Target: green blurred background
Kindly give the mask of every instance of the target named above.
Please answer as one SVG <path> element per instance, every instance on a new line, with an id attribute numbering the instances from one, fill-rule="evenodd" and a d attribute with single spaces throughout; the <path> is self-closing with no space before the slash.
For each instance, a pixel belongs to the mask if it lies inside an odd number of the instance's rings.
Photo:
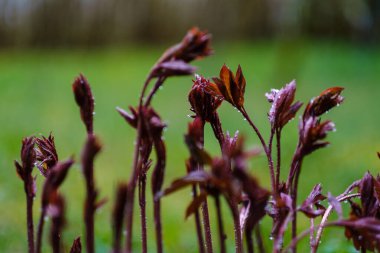
<path id="1" fill-rule="evenodd" d="M 110 219 L 114 193 L 117 183 L 129 179 L 135 133 L 115 111 L 115 106 L 135 105 L 144 79 L 151 66 L 167 47 L 179 41 L 189 27 L 196 25 L 211 32 L 213 36 L 215 55 L 194 63 L 198 68 L 197 72 L 208 77 L 218 75 L 220 67 L 225 63 L 234 70 L 240 63 L 247 79 L 246 108 L 261 130 L 268 136 L 267 112 L 270 107 L 263 94 L 273 88 L 279 88 L 293 79 L 297 81 L 297 99 L 306 102 L 330 86 L 344 86 L 345 103 L 324 116 L 337 124 L 337 132 L 329 134 L 328 139 L 332 145 L 311 155 L 305 161 L 300 182 L 300 199 L 304 198 L 316 183 L 322 183 L 325 193 L 339 194 L 353 181 L 359 178 L 368 170 L 376 174 L 380 170 L 376 151 L 380 151 L 380 119 L 378 115 L 380 88 L 380 50 L 379 46 L 380 1 L 360 0 L 303 1 L 299 0 L 240 0 L 236 1 L 218 0 L 111 1 L 79 0 L 54 1 L 0 0 L 0 202 L 0 252 L 26 252 L 25 206 L 22 182 L 17 178 L 12 161 L 19 158 L 21 140 L 24 136 L 54 133 L 60 160 L 73 155 L 78 159 L 85 137 L 85 132 L 71 92 L 71 84 L 78 73 L 83 73 L 92 85 L 96 101 L 95 130 L 105 146 L 96 163 L 96 177 L 100 195 L 109 197 L 109 203 L 96 214 L 96 246 L 99 252 L 109 252 L 111 243 Z M 165 185 L 185 173 L 184 162 L 188 154 L 182 140 L 191 114 L 187 100 L 187 94 L 192 84 L 191 77 L 170 79 L 154 98 L 154 106 L 168 125 L 165 137 L 167 142 L 168 162 Z M 163 199 L 165 251 L 170 252 L 197 252 L 197 247 L 193 219 L 184 220 L 185 208 L 191 197 L 189 191 L 185 190 Z M 82 212 L 84 186 L 79 166 L 75 164 L 61 190 L 67 199 L 67 226 L 62 238 L 67 248 L 76 236 L 83 235 Z M 258 146 L 258 140 L 242 117 L 227 104 L 223 104 L 220 111 L 224 129 L 233 132 L 237 130 L 247 137 L 247 147 Z M 330 229 L 322 239 L 320 252 L 356 252 L 344 237 L 342 230 Z M 283 131 L 283 175 L 287 175 L 288 166 L 297 141 L 297 120 L 293 120 Z M 269 189 L 269 180 L 265 158 L 261 156 L 250 161 L 250 171 Z M 206 147 L 212 154 L 218 155 L 218 144 L 212 137 L 211 131 L 207 128 Z M 233 251 L 233 229 L 228 211 L 225 206 L 229 248 Z M 154 252 L 151 209 L 149 204 L 148 212 L 149 252 Z M 134 238 L 136 253 L 140 249 L 137 211 Z M 270 219 L 266 218 L 262 224 L 269 249 Z M 35 222 L 39 214 L 40 198 L 36 197 L 35 207 Z M 300 252 L 307 252 L 307 240 L 303 241 Z M 307 220 L 302 220 L 299 231 L 308 227 Z M 43 179 L 36 170 L 40 190 Z M 44 252 L 50 252 L 46 236 Z"/>

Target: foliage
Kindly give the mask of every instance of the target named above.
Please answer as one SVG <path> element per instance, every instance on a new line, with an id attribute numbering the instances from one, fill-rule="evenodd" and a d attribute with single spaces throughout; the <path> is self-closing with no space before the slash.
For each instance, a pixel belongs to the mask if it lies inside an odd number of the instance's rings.
<path id="1" fill-rule="evenodd" d="M 191 187 L 193 198 L 186 211 L 186 217 L 194 215 L 199 251 L 210 253 L 215 252 L 210 224 L 209 197 L 214 199 L 218 227 L 219 247 L 221 252 L 226 252 L 224 221 L 220 201 L 221 197 L 226 201 L 234 224 L 235 250 L 239 253 L 244 252 L 243 240 L 248 252 L 254 252 L 255 247 L 262 253 L 265 249 L 259 221 L 268 214 L 273 220 L 272 233 L 273 243 L 272 252 L 296 252 L 298 243 L 305 235 L 310 235 L 310 250 L 316 253 L 324 228 L 332 226 L 344 227 L 346 237 L 352 240 L 356 249 L 362 252 L 380 250 L 380 178 L 367 173 L 362 179 L 355 182 L 337 197 L 323 195 L 321 185 L 317 184 L 306 199 L 298 206 L 298 185 L 304 158 L 318 149 L 326 147 L 329 143 L 324 138 L 336 128 L 331 121 L 320 119 L 322 115 L 343 102 L 341 86 L 327 89 L 308 103 L 300 119 L 298 143 L 286 179 L 281 181 L 281 138 L 282 130 L 301 108 L 302 102 L 294 102 L 297 84 L 293 81 L 280 90 L 271 90 L 266 96 L 271 105 L 268 115 L 270 126 L 270 135 L 267 141 L 246 110 L 244 98 L 246 83 L 242 69 L 239 65 L 235 75 L 226 65 L 222 66 L 219 78 L 208 79 L 197 74 L 189 95 L 193 120 L 189 125 L 185 140 L 190 156 L 186 162 L 187 174 L 171 183 L 168 188 L 163 189 L 167 154 L 162 134 L 166 126 L 150 103 L 154 96 L 167 79 L 173 76 L 194 74 L 195 68 L 189 64 L 193 60 L 208 56 L 212 53 L 209 34 L 193 27 L 181 42 L 168 49 L 152 68 L 143 86 L 138 106 L 129 108 L 130 113 L 118 107 L 118 112 L 137 133 L 132 171 L 129 181 L 121 183 L 118 187 L 112 222 L 114 234 L 112 252 L 133 252 L 132 236 L 134 200 L 137 189 L 140 212 L 140 220 L 142 252 L 147 252 L 147 229 L 146 196 L 147 172 L 153 166 L 151 181 L 154 211 L 153 215 L 157 253 L 164 251 L 161 214 L 161 202 L 163 197 L 185 187 Z M 51 135 L 47 138 L 26 137 L 23 141 L 21 152 L 21 163 L 15 162 L 16 171 L 24 184 L 27 206 L 27 225 L 29 253 L 41 252 L 41 246 L 45 215 L 51 216 L 50 242 L 54 252 L 62 252 L 61 235 L 65 220 L 65 199 L 59 190 L 73 162 L 73 158 L 60 163 L 53 139 Z M 96 210 L 106 203 L 105 199 L 99 199 L 94 176 L 94 160 L 102 146 L 93 128 L 94 100 L 89 82 L 81 75 L 74 81 L 73 90 L 87 134 L 81 158 L 81 165 L 86 187 L 86 195 L 84 203 L 85 245 L 87 252 L 95 252 L 94 220 Z M 244 150 L 244 140 L 237 132 L 232 138 L 229 133 L 225 133 L 217 111 L 223 101 L 227 101 L 241 113 L 259 139 L 268 162 L 271 189 L 265 189 L 247 169 L 248 159 L 259 154 L 257 150 Z M 46 178 L 42 193 L 41 214 L 35 246 L 32 210 L 33 200 L 36 193 L 35 179 L 32 175 L 34 164 Z M 220 156 L 212 157 L 204 148 L 204 126 L 209 123 L 220 146 Z M 297 216 L 301 211 L 310 221 L 310 229 L 297 235 Z M 341 201 L 349 201 L 352 210 L 349 217 L 345 218 L 342 213 Z M 71 246 L 71 252 L 81 252 L 81 243 L 78 237 Z M 340 215 L 336 221 L 328 222 L 327 218 L 333 209 Z M 121 246 L 123 223 L 126 227 L 125 247 Z M 284 238 L 290 225 L 291 238 L 287 246 Z M 315 225 L 316 217 L 322 217 L 320 225 Z M 147 89 L 152 81 L 156 81 L 148 94 Z M 327 207 L 323 202 L 326 198 L 329 203 Z M 359 198 L 359 203 L 354 202 L 353 198 Z"/>

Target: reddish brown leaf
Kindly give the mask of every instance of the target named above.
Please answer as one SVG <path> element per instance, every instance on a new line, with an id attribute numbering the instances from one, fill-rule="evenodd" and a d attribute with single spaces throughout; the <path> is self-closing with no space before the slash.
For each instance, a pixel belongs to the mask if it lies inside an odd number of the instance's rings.
<path id="1" fill-rule="evenodd" d="M 82 249 L 80 237 L 77 237 L 74 241 L 70 250 L 70 253 L 81 253 L 82 251 Z"/>
<path id="2" fill-rule="evenodd" d="M 272 89 L 270 93 L 265 93 L 268 100 L 272 105 L 268 115 L 269 120 L 273 129 L 280 129 L 284 127 L 290 120 L 294 118 L 295 115 L 302 105 L 302 102 L 296 102 L 292 105 L 295 96 L 296 88 L 296 84 L 294 80 L 292 82 L 286 85 L 286 86 L 279 90 Z"/>
<path id="3" fill-rule="evenodd" d="M 92 93 L 91 88 L 88 82 L 85 77 L 81 74 L 75 80 L 72 86 L 75 98 L 76 104 L 80 107 L 80 111 L 82 120 L 86 127 L 88 133 L 92 133 L 93 131 L 93 125 L 94 103 L 94 99 Z"/>
<path id="4" fill-rule="evenodd" d="M 196 69 L 196 68 L 186 63 L 185 61 L 181 60 L 174 60 L 172 61 L 162 62 L 155 67 L 152 73 L 152 77 L 160 77 L 164 76 L 165 77 L 174 76 L 189 75 L 194 73 Z"/>
<path id="5" fill-rule="evenodd" d="M 163 191 L 157 194 L 156 194 L 155 198 L 159 198 L 165 195 L 171 194 L 172 193 L 192 184 L 205 183 L 210 180 L 211 180 L 211 177 L 207 172 L 203 171 L 193 171 L 191 172 L 185 176 L 172 182 L 172 184 L 167 188 Z"/>
<path id="6" fill-rule="evenodd" d="M 325 209 L 321 204 L 320 206 L 320 201 L 321 201 L 327 198 L 320 192 L 322 191 L 321 184 L 317 184 L 306 199 L 302 204 L 299 210 L 304 213 L 304 214 L 310 218 L 314 218 L 318 216 L 323 215 L 325 211 Z M 312 206 L 316 206 L 316 209 L 313 209 Z"/>
<path id="7" fill-rule="evenodd" d="M 36 138 L 36 146 L 35 150 L 36 154 L 36 159 L 38 162 L 36 166 L 40 171 L 42 175 L 46 177 L 50 171 L 55 165 L 58 161 L 58 155 L 55 146 L 54 138 L 51 133 L 48 138 L 47 138 L 43 136 L 40 138 Z"/>
<path id="8" fill-rule="evenodd" d="M 305 111 L 304 118 L 306 118 L 310 116 L 319 116 L 330 110 L 332 108 L 336 106 L 338 106 L 343 102 L 344 98 L 340 95 L 344 88 L 342 87 L 331 87 L 333 88 L 329 88 L 324 91 L 317 97 L 310 102 L 307 106 Z"/>
<path id="9" fill-rule="evenodd" d="M 202 192 L 202 193 L 198 195 L 194 198 L 193 198 L 191 202 L 187 208 L 186 210 L 185 219 L 189 218 L 188 217 L 196 212 L 202 204 L 207 198 L 207 194 L 204 192 Z"/>
<path id="10" fill-rule="evenodd" d="M 245 90 L 246 82 L 241 69 L 240 64 L 235 77 L 231 70 L 224 64 L 221 69 L 219 78 L 213 78 L 214 84 L 212 83 L 208 86 L 207 91 L 218 98 L 221 98 L 227 101 L 240 110 L 244 104 L 244 94 Z"/>
<path id="11" fill-rule="evenodd" d="M 191 105 L 191 110 L 196 113 L 196 117 L 197 115 L 205 121 L 210 122 L 214 118 L 214 114 L 220 105 L 222 101 L 214 96 L 205 91 L 211 85 L 209 80 L 201 76 L 196 75 L 196 79 L 193 83 L 192 88 L 188 96 L 189 101 Z"/>
<path id="12" fill-rule="evenodd" d="M 186 62 L 189 62 L 193 60 L 208 56 L 213 52 L 210 46 L 211 39 L 211 35 L 206 32 L 200 31 L 198 27 L 193 27 L 195 28 L 190 29 L 180 43 L 173 46 L 167 50 L 161 57 L 158 62 L 158 64 L 172 60 L 182 60 Z"/>

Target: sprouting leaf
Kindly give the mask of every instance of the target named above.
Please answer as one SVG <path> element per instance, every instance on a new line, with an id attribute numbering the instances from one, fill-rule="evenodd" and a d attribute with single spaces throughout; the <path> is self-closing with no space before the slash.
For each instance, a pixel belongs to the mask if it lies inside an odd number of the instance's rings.
<path id="1" fill-rule="evenodd" d="M 194 198 L 193 198 L 191 202 L 187 208 L 186 210 L 185 219 L 186 219 L 191 215 L 197 211 L 202 204 L 207 198 L 207 194 L 206 192 L 202 192 Z"/>
<path id="2" fill-rule="evenodd" d="M 219 78 L 213 78 L 214 83 L 210 83 L 207 90 L 209 93 L 221 99 L 223 99 L 230 103 L 235 107 L 239 109 L 239 110 L 243 108 L 244 104 L 244 96 L 246 84 L 246 81 L 242 72 L 240 65 L 239 64 L 236 74 L 236 78 L 230 69 L 224 64 L 221 69 Z"/>
<path id="3" fill-rule="evenodd" d="M 72 87 L 77 105 L 80 107 L 80 111 L 82 120 L 86 127 L 88 133 L 92 133 L 93 131 L 93 125 L 94 103 L 94 98 L 92 94 L 91 88 L 86 78 L 81 74 L 75 80 L 72 86 Z"/>
<path id="4" fill-rule="evenodd" d="M 312 116 L 316 116 L 317 117 L 327 112 L 332 108 L 339 105 L 343 102 L 344 98 L 340 95 L 341 93 L 344 89 L 343 87 L 331 87 L 333 88 L 329 88 L 324 91 L 317 97 L 310 101 L 306 108 L 304 115 L 304 119 L 305 118 Z"/>

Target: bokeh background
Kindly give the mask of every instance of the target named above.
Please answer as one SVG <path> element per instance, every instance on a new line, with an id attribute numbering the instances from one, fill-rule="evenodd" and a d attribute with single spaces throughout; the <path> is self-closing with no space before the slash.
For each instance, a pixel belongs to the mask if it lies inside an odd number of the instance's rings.
<path id="1" fill-rule="evenodd" d="M 104 144 L 104 148 L 96 163 L 97 184 L 101 195 L 108 197 L 110 201 L 96 216 L 96 245 L 98 252 L 109 252 L 111 243 L 110 219 L 114 193 L 117 183 L 129 178 L 133 153 L 134 132 L 115 111 L 116 106 L 126 107 L 137 103 L 138 95 L 148 70 L 166 48 L 179 41 L 190 27 L 198 26 L 213 33 L 215 55 L 195 63 L 199 73 L 209 77 L 218 75 L 220 67 L 225 63 L 234 70 L 240 63 L 247 79 L 246 108 L 261 130 L 268 136 L 267 112 L 270 108 L 263 94 L 273 88 L 279 88 L 293 79 L 297 81 L 297 99 L 306 102 L 330 86 L 344 86 L 345 103 L 325 116 L 336 123 L 338 131 L 327 136 L 332 145 L 315 153 L 305 160 L 300 182 L 300 200 L 304 198 L 316 183 L 322 183 L 325 193 L 339 194 L 353 181 L 361 177 L 368 170 L 375 174 L 379 172 L 379 161 L 375 153 L 380 150 L 379 116 L 380 96 L 380 0 L 332 0 L 328 1 L 276 0 L 111 0 L 107 1 L 95 0 L 0 0 L 0 248 L 0 252 L 26 252 L 25 207 L 22 182 L 17 178 L 12 161 L 19 158 L 21 138 L 31 135 L 47 135 L 52 131 L 55 136 L 60 159 L 74 155 L 78 161 L 85 134 L 71 91 L 71 84 L 78 73 L 84 73 L 92 85 L 96 100 L 95 130 Z M 165 137 L 167 141 L 168 161 L 165 185 L 185 173 L 184 162 L 188 154 L 182 140 L 191 114 L 187 100 L 187 94 L 192 84 L 191 76 L 169 80 L 154 100 L 154 105 L 168 125 Z M 185 190 L 163 199 L 165 252 L 196 252 L 197 248 L 193 219 L 184 220 L 184 212 L 191 195 Z M 67 223 L 65 232 L 61 237 L 67 248 L 76 236 L 83 234 L 82 212 L 84 184 L 77 164 L 70 172 L 62 190 L 67 199 Z M 224 128 L 232 132 L 238 131 L 247 137 L 247 147 L 257 146 L 258 140 L 242 117 L 225 103 L 220 111 Z M 356 252 L 345 238 L 342 230 L 330 229 L 322 239 L 320 252 Z M 285 128 L 283 136 L 283 175 L 287 175 L 288 166 L 297 141 L 297 119 Z M 269 180 L 265 158 L 261 156 L 250 160 L 250 171 L 269 189 Z M 213 154 L 218 155 L 218 145 L 207 128 L 206 147 Z M 229 238 L 227 241 L 233 251 L 233 230 L 227 208 L 224 208 Z M 269 249 L 270 219 L 266 218 L 262 224 Z M 138 213 L 136 211 L 135 248 L 139 251 Z M 151 214 L 148 218 L 149 238 L 154 238 Z M 36 220 L 39 214 L 39 200 L 37 196 L 34 208 Z M 308 227 L 308 222 L 301 220 L 300 231 Z M 36 169 L 39 190 L 43 180 Z M 308 243 L 305 239 L 300 252 L 306 252 Z M 50 252 L 46 235 L 44 252 Z M 150 252 L 154 252 L 153 240 L 149 244 Z"/>

